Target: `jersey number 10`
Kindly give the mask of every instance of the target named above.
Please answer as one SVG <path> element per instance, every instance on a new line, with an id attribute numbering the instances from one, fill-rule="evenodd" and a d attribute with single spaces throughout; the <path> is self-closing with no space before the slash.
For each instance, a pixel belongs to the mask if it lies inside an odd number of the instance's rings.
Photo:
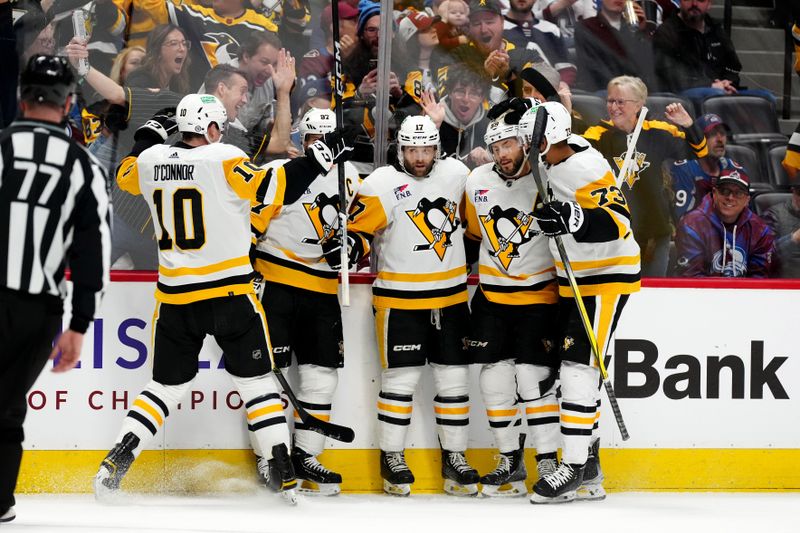
<path id="1" fill-rule="evenodd" d="M 177 190 L 172 194 L 173 214 L 174 242 L 180 250 L 193 250 L 201 248 L 206 242 L 203 217 L 202 193 L 194 188 L 182 188 Z M 163 189 L 153 190 L 153 202 L 156 207 L 161 233 L 158 243 L 160 250 L 171 250 L 173 246 L 173 240 L 164 222 L 163 209 Z M 187 235 L 187 218 L 186 206 L 187 202 L 189 206 L 189 223 L 192 231 Z"/>

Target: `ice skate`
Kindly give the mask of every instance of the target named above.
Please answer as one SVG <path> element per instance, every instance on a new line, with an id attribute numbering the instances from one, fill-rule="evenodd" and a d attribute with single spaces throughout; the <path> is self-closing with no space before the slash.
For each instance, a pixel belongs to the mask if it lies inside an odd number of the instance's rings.
<path id="1" fill-rule="evenodd" d="M 292 461 L 296 477 L 300 482 L 298 488 L 298 492 L 311 495 L 328 496 L 339 494 L 341 490 L 342 476 L 338 473 L 332 471 L 328 469 L 319 462 L 316 457 L 295 446 L 292 453 Z"/>
<path id="2" fill-rule="evenodd" d="M 557 470 L 558 464 L 557 453 L 553 452 L 552 453 L 540 454 L 536 455 L 538 479 L 541 479 Z"/>
<path id="3" fill-rule="evenodd" d="M 599 459 L 599 438 L 592 443 L 589 449 L 589 453 L 584 471 L 584 478 L 582 484 L 577 491 L 577 500 L 598 501 L 606 498 L 606 492 L 602 484 L 604 478 Z"/>
<path id="4" fill-rule="evenodd" d="M 496 469 L 480 478 L 482 486 L 482 494 L 489 497 L 519 497 L 527 495 L 527 489 L 525 485 L 527 474 L 524 462 L 524 450 L 525 434 L 520 436 L 520 445 L 519 449 L 506 453 L 502 453 L 497 457 L 499 461 Z"/>
<path id="5" fill-rule="evenodd" d="M 285 444 L 281 443 L 273 446 L 272 451 L 272 459 L 267 460 L 260 456 L 257 461 L 257 465 L 260 476 L 269 489 L 279 494 L 283 500 L 290 505 L 296 505 L 297 501 L 296 489 L 297 483 L 288 450 Z"/>
<path id="6" fill-rule="evenodd" d="M 384 492 L 391 495 L 400 496 L 406 496 L 410 495 L 410 485 L 416 481 L 406 462 L 403 451 L 397 452 L 386 452 L 381 449 L 380 462 L 381 475 L 384 481 L 383 486 Z"/>
<path id="7" fill-rule="evenodd" d="M 120 443 L 116 444 L 103 460 L 94 479 L 94 490 L 95 498 L 99 500 L 107 499 L 111 497 L 119 491 L 121 481 L 134 461 L 134 457 L 133 450 L 139 445 L 140 439 L 134 434 L 129 432 L 125 435 Z"/>
<path id="8" fill-rule="evenodd" d="M 468 464 L 463 452 L 451 452 L 446 450 L 442 450 L 442 476 L 444 480 L 444 491 L 449 494 L 457 496 L 476 496 L 478 492 L 477 484 L 480 480 L 478 472 Z"/>
<path id="9" fill-rule="evenodd" d="M 10 522 L 16 518 L 15 508 L 12 506 L 4 511 L 0 512 L 0 523 Z"/>
<path id="10" fill-rule="evenodd" d="M 584 465 L 561 463 L 554 472 L 537 481 L 533 488 L 533 493 L 530 500 L 532 504 L 566 503 L 575 500 L 578 487 L 582 484 Z"/>

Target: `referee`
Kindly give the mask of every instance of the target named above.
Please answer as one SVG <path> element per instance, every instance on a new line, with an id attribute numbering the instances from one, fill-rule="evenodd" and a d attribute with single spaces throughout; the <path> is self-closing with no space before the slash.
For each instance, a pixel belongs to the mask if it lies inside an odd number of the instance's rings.
<path id="1" fill-rule="evenodd" d="M 20 77 L 21 118 L 0 133 L 0 310 L 0 522 L 14 519 L 14 492 L 22 455 L 23 425 L 26 412 L 26 396 L 48 359 L 57 359 L 53 371 L 62 372 L 74 368 L 79 358 L 85 333 L 94 316 L 102 290 L 108 281 L 110 250 L 110 208 L 106 176 L 98 161 L 66 134 L 63 124 L 72 103 L 74 77 L 65 59 L 46 55 L 34 55 Z M 72 317 L 67 331 L 63 332 L 52 346 L 62 324 L 62 300 L 65 296 L 64 272 L 67 265 L 72 270 Z"/>

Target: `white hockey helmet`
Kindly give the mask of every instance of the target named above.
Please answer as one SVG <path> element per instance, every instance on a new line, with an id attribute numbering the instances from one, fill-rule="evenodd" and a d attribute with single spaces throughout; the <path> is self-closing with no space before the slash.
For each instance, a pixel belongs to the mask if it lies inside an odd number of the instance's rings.
<path id="1" fill-rule="evenodd" d="M 496 142 L 509 138 L 518 138 L 518 124 L 509 124 L 505 120 L 509 112 L 507 112 L 490 122 L 486 130 L 484 137 L 484 141 L 487 147 L 488 148 Z"/>
<path id="2" fill-rule="evenodd" d="M 227 112 L 218 98 L 208 94 L 191 94 L 184 97 L 177 106 L 176 115 L 176 121 L 179 131 L 183 133 L 192 133 L 202 135 L 208 140 L 207 132 L 210 124 L 216 123 L 221 132 L 227 123 Z"/>
<path id="3" fill-rule="evenodd" d="M 328 109 L 310 108 L 302 118 L 299 125 L 299 131 L 302 141 L 305 141 L 306 135 L 313 134 L 323 135 L 329 133 L 334 132 L 336 128 L 336 121 L 334 111 Z"/>
<path id="4" fill-rule="evenodd" d="M 547 142 L 547 146 L 540 156 L 545 155 L 553 144 L 567 140 L 571 134 L 571 116 L 569 112 L 560 102 L 544 102 L 537 106 L 532 107 L 521 117 L 519 125 L 519 133 L 520 141 L 526 145 L 530 144 L 537 115 L 540 110 L 544 109 L 547 115 L 544 130 L 544 138 Z"/>
<path id="5" fill-rule="evenodd" d="M 435 146 L 434 165 L 439 158 L 441 152 L 440 143 L 440 135 L 438 129 L 435 124 L 429 116 L 408 116 L 402 122 L 397 135 L 398 145 L 397 156 L 400 167 L 408 174 L 414 176 L 405 168 L 405 160 L 403 152 L 403 147 L 410 147 Z"/>

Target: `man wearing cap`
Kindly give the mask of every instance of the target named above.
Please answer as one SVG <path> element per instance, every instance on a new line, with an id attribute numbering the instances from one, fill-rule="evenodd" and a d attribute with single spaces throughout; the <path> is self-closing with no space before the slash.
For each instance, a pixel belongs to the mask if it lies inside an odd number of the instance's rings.
<path id="1" fill-rule="evenodd" d="M 572 94 L 568 85 L 562 81 L 557 71 L 547 63 L 543 62 L 523 68 L 514 90 L 515 97 L 532 98 L 542 101 L 551 101 L 560 102 L 570 113 L 572 117 L 572 133 L 581 134 L 587 129 L 589 125 L 582 115 L 572 107 Z"/>
<path id="2" fill-rule="evenodd" d="M 772 229 L 776 236 L 776 245 L 780 266 L 780 278 L 800 278 L 800 180 L 795 176 L 791 181 L 791 198 L 783 203 L 773 206 L 764 214 L 764 218 Z"/>
<path id="3" fill-rule="evenodd" d="M 312 49 L 303 56 L 298 71 L 298 77 L 302 86 L 306 83 L 315 79 L 329 80 L 334 66 L 334 53 L 332 11 L 330 2 L 324 9 L 320 17 L 320 28 L 324 36 L 325 44 L 319 48 Z M 357 41 L 356 31 L 359 12 L 357 8 L 343 0 L 339 0 L 338 4 L 339 18 L 339 32 L 340 36 L 339 43 L 343 61 L 347 60 Z"/>
<path id="4" fill-rule="evenodd" d="M 699 208 L 687 213 L 679 224 L 676 237 L 677 259 L 676 274 L 683 277 L 739 277 L 762 278 L 772 277 L 776 261 L 776 252 L 773 232 L 765 221 L 748 209 L 750 181 L 743 168 L 722 170 L 711 193 L 704 198 Z"/>
<path id="5" fill-rule="evenodd" d="M 683 215 L 699 206 L 702 200 L 712 189 L 714 183 L 723 170 L 730 168 L 735 169 L 742 167 L 737 162 L 725 156 L 728 128 L 717 114 L 705 114 L 697 120 L 698 127 L 704 132 L 707 141 L 708 153 L 705 157 L 696 159 L 680 160 L 673 163 L 670 168 L 670 182 L 673 200 L 672 205 L 673 220 L 677 223 Z"/>

